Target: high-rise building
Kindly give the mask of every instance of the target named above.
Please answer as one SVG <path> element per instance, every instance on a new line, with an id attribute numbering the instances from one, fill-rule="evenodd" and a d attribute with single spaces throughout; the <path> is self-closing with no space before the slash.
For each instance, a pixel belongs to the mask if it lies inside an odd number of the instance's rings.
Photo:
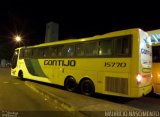
<path id="1" fill-rule="evenodd" d="M 59 25 L 58 24 L 53 22 L 50 22 L 46 24 L 46 31 L 45 38 L 45 42 L 50 42 L 57 41 L 59 36 Z"/>

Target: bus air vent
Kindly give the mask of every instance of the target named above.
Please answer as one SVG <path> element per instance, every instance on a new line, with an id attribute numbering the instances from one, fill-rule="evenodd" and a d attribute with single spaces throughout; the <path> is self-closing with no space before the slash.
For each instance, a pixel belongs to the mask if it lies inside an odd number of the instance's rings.
<path id="1" fill-rule="evenodd" d="M 115 93 L 128 94 L 128 79 L 126 78 L 110 77 L 106 77 L 106 85 L 105 89 L 106 87 L 106 91 L 115 92 Z"/>

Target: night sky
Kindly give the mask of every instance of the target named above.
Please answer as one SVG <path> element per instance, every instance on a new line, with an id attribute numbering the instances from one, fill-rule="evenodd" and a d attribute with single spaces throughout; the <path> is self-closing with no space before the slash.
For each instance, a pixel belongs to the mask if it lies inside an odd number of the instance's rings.
<path id="1" fill-rule="evenodd" d="M 64 0 L 57 2 L 53 0 L 39 0 L 31 0 L 33 1 L 25 0 L 11 0 L 9 1 L 5 0 L 5 2 L 1 2 L 0 7 L 0 44 L 13 43 L 13 35 L 18 34 L 23 35 L 23 40 L 26 45 L 32 45 L 36 44 L 43 43 L 45 39 L 45 35 L 46 25 L 48 22 L 52 21 L 59 24 L 59 36 L 60 40 L 72 38 L 79 38 L 92 36 L 102 34 L 113 31 L 126 29 L 133 28 L 140 28 L 144 30 L 152 30 L 160 28 L 160 14 L 159 3 L 151 2 L 147 3 L 145 0 L 145 2 L 127 1 L 129 2 L 123 1 L 116 1 L 110 2 L 109 1 L 100 2 L 100 0 L 97 2 L 92 1 L 84 2 L 82 0 L 78 2 L 77 0 L 73 1 Z"/>

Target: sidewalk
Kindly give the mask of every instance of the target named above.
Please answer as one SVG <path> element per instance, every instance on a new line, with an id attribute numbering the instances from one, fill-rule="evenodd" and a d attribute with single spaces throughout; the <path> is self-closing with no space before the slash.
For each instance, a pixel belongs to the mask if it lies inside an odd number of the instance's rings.
<path id="1" fill-rule="evenodd" d="M 92 97 L 89 97 L 84 95 L 66 91 L 62 89 L 56 88 L 52 86 L 49 86 L 42 84 L 29 81 L 25 81 L 25 84 L 36 92 L 39 93 L 47 102 L 47 100 L 59 109 L 63 111 L 68 111 L 72 113 L 75 117 L 104 117 L 106 113 L 106 112 L 113 111 L 119 112 L 122 111 L 126 112 L 129 111 L 140 111 L 140 109 L 139 109 L 121 104 L 120 104 L 113 102 Z"/>

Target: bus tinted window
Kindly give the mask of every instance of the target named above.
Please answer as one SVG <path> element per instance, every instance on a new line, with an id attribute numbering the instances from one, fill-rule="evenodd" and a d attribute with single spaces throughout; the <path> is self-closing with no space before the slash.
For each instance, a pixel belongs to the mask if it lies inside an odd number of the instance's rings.
<path id="1" fill-rule="evenodd" d="M 32 58 L 33 54 L 33 53 L 32 49 L 27 49 L 28 51 L 28 57 L 31 58 Z"/>
<path id="2" fill-rule="evenodd" d="M 153 60 L 152 58 L 153 62 L 160 62 L 160 46 L 152 46 L 152 52 Z"/>
<path id="3" fill-rule="evenodd" d="M 45 58 L 46 56 L 46 48 L 42 47 L 43 48 L 35 48 L 33 52 L 34 59 L 35 58 Z"/>
<path id="4" fill-rule="evenodd" d="M 119 37 L 116 39 L 115 40 L 115 46 L 114 44 L 115 50 L 115 56 L 130 56 L 131 54 L 131 36 L 122 36 L 124 37 Z"/>
<path id="5" fill-rule="evenodd" d="M 24 49 L 24 57 L 27 58 L 28 58 L 28 50 L 26 49 Z"/>
<path id="6" fill-rule="evenodd" d="M 33 48 L 33 56 L 34 58 L 38 58 L 39 50 L 39 48 Z"/>
<path id="7" fill-rule="evenodd" d="M 24 49 L 21 49 L 20 52 L 20 59 L 23 58 L 24 58 Z"/>
<path id="8" fill-rule="evenodd" d="M 59 46 L 58 48 L 57 46 L 58 56 L 59 57 L 63 57 L 64 55 L 63 50 L 63 46 Z"/>
<path id="9" fill-rule="evenodd" d="M 49 59 L 50 57 L 53 58 L 57 56 L 57 48 L 55 47 L 51 47 L 53 46 L 49 47 L 47 53 L 46 51 L 46 55 Z"/>
<path id="10" fill-rule="evenodd" d="M 84 56 L 84 44 L 82 43 L 78 43 L 80 44 L 76 44 L 76 56 Z"/>
<path id="11" fill-rule="evenodd" d="M 42 57 L 45 58 L 46 58 L 47 48 L 48 47 L 43 47 L 45 48 L 41 48 L 42 52 Z"/>
<path id="12" fill-rule="evenodd" d="M 64 51 L 64 56 L 67 57 L 73 57 L 75 52 L 75 45 L 66 45 L 65 44 L 64 49 L 63 53 Z"/>
<path id="13" fill-rule="evenodd" d="M 94 56 L 98 55 L 97 42 L 98 41 L 94 41 L 92 42 L 88 42 L 84 43 L 84 55 L 87 56 Z"/>
<path id="14" fill-rule="evenodd" d="M 101 40 L 99 44 L 100 45 L 99 50 L 99 55 L 112 55 L 113 54 L 112 51 L 113 53 L 112 49 L 113 43 L 112 45 L 113 40 Z"/>

